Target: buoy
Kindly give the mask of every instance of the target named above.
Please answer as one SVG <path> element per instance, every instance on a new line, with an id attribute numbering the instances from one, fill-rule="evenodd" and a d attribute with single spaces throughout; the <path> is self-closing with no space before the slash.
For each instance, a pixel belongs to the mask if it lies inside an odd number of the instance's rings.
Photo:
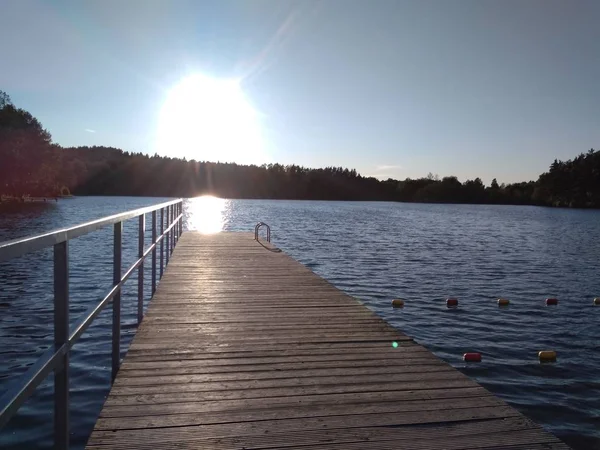
<path id="1" fill-rule="evenodd" d="M 540 362 L 552 362 L 556 361 L 556 356 L 557 356 L 555 351 L 539 351 L 538 355 Z"/>
<path id="2" fill-rule="evenodd" d="M 510 302 L 508 299 L 500 298 L 497 300 L 498 306 L 507 306 L 511 303 Z"/>
<path id="3" fill-rule="evenodd" d="M 594 305 L 599 306 L 600 306 L 600 297 L 596 297 L 595 299 L 594 297 Z"/>
<path id="4" fill-rule="evenodd" d="M 463 360 L 466 362 L 481 362 L 481 353 L 471 352 L 469 353 L 465 353 L 463 356 Z"/>
<path id="5" fill-rule="evenodd" d="M 395 299 L 393 300 L 392 301 L 392 306 L 395 308 L 403 308 L 405 303 L 403 299 Z"/>
<path id="6" fill-rule="evenodd" d="M 558 303 L 558 299 L 554 298 L 547 298 L 546 301 L 546 305 L 548 306 L 553 305 L 557 305 Z"/>
<path id="7" fill-rule="evenodd" d="M 458 299 L 454 298 L 448 298 L 446 301 L 447 307 L 450 308 L 457 307 L 458 305 Z"/>

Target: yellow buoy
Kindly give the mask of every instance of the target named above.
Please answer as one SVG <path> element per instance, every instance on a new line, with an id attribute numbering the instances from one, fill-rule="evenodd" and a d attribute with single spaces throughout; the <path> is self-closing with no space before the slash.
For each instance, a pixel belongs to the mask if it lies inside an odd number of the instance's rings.
<path id="1" fill-rule="evenodd" d="M 500 298 L 497 300 L 498 306 L 507 306 L 511 303 L 510 302 L 508 299 Z"/>
<path id="2" fill-rule="evenodd" d="M 594 297 L 594 305 L 599 306 L 600 306 L 600 297 L 596 297 L 595 299 Z"/>
<path id="3" fill-rule="evenodd" d="M 538 355 L 540 362 L 551 362 L 556 361 L 556 359 L 557 355 L 555 351 L 539 351 Z"/>
<path id="4" fill-rule="evenodd" d="M 403 299 L 395 299 L 393 300 L 392 301 L 392 306 L 395 308 L 403 308 L 405 303 Z"/>

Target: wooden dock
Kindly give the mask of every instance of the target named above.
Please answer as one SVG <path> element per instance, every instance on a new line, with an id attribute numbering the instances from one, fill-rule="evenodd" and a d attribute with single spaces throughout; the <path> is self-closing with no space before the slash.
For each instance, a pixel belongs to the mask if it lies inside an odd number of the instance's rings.
<path id="1" fill-rule="evenodd" d="M 89 450 L 130 449 L 279 449 L 567 449 L 566 445 L 477 384 L 386 323 L 374 313 L 274 247 L 254 241 L 251 233 L 222 233 L 208 236 L 186 231 L 180 239 L 163 278 L 123 362 L 87 446 Z"/>

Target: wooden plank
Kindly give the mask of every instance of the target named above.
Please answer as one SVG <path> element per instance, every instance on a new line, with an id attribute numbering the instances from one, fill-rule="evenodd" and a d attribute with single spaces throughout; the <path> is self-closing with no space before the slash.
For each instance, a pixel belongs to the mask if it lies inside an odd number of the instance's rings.
<path id="1" fill-rule="evenodd" d="M 416 390 L 409 391 L 397 390 L 385 390 L 365 392 L 346 392 L 314 395 L 278 395 L 272 396 L 260 395 L 268 391 L 261 391 L 258 396 L 251 396 L 252 391 L 247 392 L 242 396 L 230 395 L 234 392 L 228 392 L 229 398 L 220 393 L 210 393 L 203 395 L 202 402 L 216 402 L 228 405 L 237 404 L 245 404 L 246 399 L 253 398 L 253 405 L 260 405 L 264 403 L 275 406 L 300 403 L 305 404 L 336 404 L 358 402 L 367 402 L 404 401 L 436 399 L 461 398 L 486 396 L 491 394 L 480 386 L 475 387 L 448 389 Z M 191 400 L 189 395 L 178 396 L 173 394 L 146 395 L 137 395 L 133 398 L 115 395 L 108 398 L 105 405 L 126 405 L 159 404 L 185 402 Z M 287 392 L 280 390 L 281 394 L 287 394 Z"/>
<path id="2" fill-rule="evenodd" d="M 175 430 L 171 428 L 161 428 L 149 430 L 121 430 L 117 432 L 97 432 L 94 437 L 94 444 L 99 445 L 111 445 L 122 443 L 125 447 L 146 445 L 150 442 L 160 444 L 182 441 L 188 445 L 195 444 L 205 448 L 207 443 L 218 439 L 227 446 L 236 444 L 241 439 L 251 448 L 283 447 L 291 442 L 295 445 L 309 445 L 318 442 L 345 442 L 370 441 L 387 437 L 394 440 L 413 439 L 440 439 L 457 436 L 468 436 L 479 433 L 483 430 L 490 432 L 508 432 L 535 428 L 534 424 L 521 416 L 504 419 L 491 419 L 483 421 L 467 421 L 428 426 L 425 433 L 422 425 L 408 425 L 401 427 L 374 427 L 368 426 L 360 427 L 305 430 L 301 432 L 290 431 L 282 432 L 275 427 L 269 433 L 265 433 L 268 429 L 260 425 L 255 429 L 249 429 L 247 434 L 240 436 L 237 429 L 232 430 L 222 425 L 204 427 L 200 430 L 190 429 Z"/>
<path id="3" fill-rule="evenodd" d="M 168 394 L 185 394 L 189 397 L 191 393 L 202 393 L 203 398 L 211 392 L 221 392 L 222 397 L 231 392 L 236 392 L 235 395 L 241 396 L 242 391 L 255 391 L 254 396 L 261 394 L 268 396 L 277 395 L 296 395 L 321 394 L 343 392 L 369 392 L 385 390 L 413 390 L 436 389 L 446 389 L 472 387 L 478 385 L 469 379 L 439 380 L 435 382 L 428 381 L 401 381 L 397 382 L 388 377 L 389 381 L 381 382 L 355 382 L 343 384 L 339 383 L 323 384 L 312 384 L 308 383 L 291 386 L 281 386 L 277 383 L 273 383 L 273 386 L 251 386 L 247 384 L 238 383 L 236 389 L 231 382 L 228 386 L 221 382 L 221 389 L 215 389 L 214 385 L 209 390 L 201 384 L 176 384 L 153 386 L 114 386 L 110 395 Z"/>
<path id="4" fill-rule="evenodd" d="M 226 425 L 218 425 L 177 430 L 170 428 L 159 428 L 147 430 L 122 430 L 115 432 L 97 432 L 93 441 L 98 445 L 114 445 L 118 443 L 126 444 L 126 448 L 144 448 L 151 443 L 159 446 L 171 444 L 176 445 L 181 444 L 181 448 L 212 448 L 219 443 L 224 446 L 215 448 L 240 448 L 240 442 L 248 448 L 285 448 L 291 446 L 331 443 L 362 442 L 369 448 L 372 442 L 391 441 L 399 448 L 410 448 L 404 441 L 424 441 L 434 448 L 446 439 L 463 436 L 468 437 L 476 436 L 475 446 L 477 437 L 487 437 L 491 433 L 503 432 L 504 433 L 525 430 L 540 430 L 536 425 L 521 417 L 513 417 L 505 419 L 491 419 L 480 421 L 467 421 L 447 422 L 442 425 L 431 424 L 424 427 L 423 424 L 398 427 L 373 427 L 369 426 L 295 431 L 281 431 L 271 423 L 266 426 L 260 423 L 254 428 L 249 428 L 247 434 L 241 435 L 239 427 L 235 425 L 231 429 Z M 549 438 L 548 444 L 553 445 L 553 439 Z M 567 448 L 550 446 L 546 448 Z M 498 446 L 497 442 L 491 445 Z M 468 445 L 462 448 L 473 447 Z"/>
<path id="5" fill-rule="evenodd" d="M 258 244 L 248 233 L 224 233 L 207 236 L 186 231 L 179 242 L 142 323 L 135 336 L 86 448 L 108 450 L 113 448 L 152 449 L 273 449 L 277 448 L 388 449 L 567 448 L 564 444 L 478 385 L 382 320 L 358 300 L 351 298 L 269 244 Z"/>
<path id="6" fill-rule="evenodd" d="M 242 373 L 253 372 L 260 376 L 260 373 L 292 373 L 296 376 L 301 376 L 309 372 L 314 375 L 325 372 L 333 375 L 346 373 L 350 369 L 369 369 L 373 367 L 382 368 L 382 372 L 397 373 L 407 373 L 425 371 L 443 371 L 448 370 L 445 364 L 435 361 L 429 361 L 410 363 L 403 361 L 389 361 L 385 359 L 371 359 L 363 361 L 359 360 L 308 362 L 304 363 L 293 363 L 254 364 L 241 366 L 235 363 L 224 365 L 207 365 L 206 360 L 192 361 L 175 361 L 172 365 L 158 361 L 143 363 L 129 363 L 121 367 L 121 371 L 128 370 L 127 377 L 134 377 L 160 376 L 194 374 L 229 373 Z M 189 363 L 182 367 L 181 362 Z"/>
<path id="7" fill-rule="evenodd" d="M 247 427 L 257 422 L 273 421 L 272 427 L 281 425 L 287 420 L 291 429 L 302 429 L 307 423 L 314 427 L 314 421 L 325 424 L 330 421 L 338 426 L 350 426 L 350 424 L 374 423 L 381 420 L 385 417 L 392 418 L 399 424 L 412 423 L 434 423 L 450 420 L 455 417 L 459 417 L 463 420 L 510 417 L 518 415 L 515 410 L 507 406 L 494 406 L 478 408 L 459 408 L 452 411 L 435 409 L 427 411 L 425 403 L 421 405 L 423 409 L 404 411 L 393 411 L 393 408 L 386 408 L 381 404 L 375 404 L 365 409 L 369 412 L 362 414 L 333 414 L 328 417 L 315 416 L 311 415 L 299 417 L 294 417 L 295 409 L 290 411 L 291 417 L 280 417 L 281 410 L 237 411 L 221 413 L 195 414 L 180 414 L 157 416 L 150 416 L 123 418 L 99 418 L 96 424 L 96 429 L 110 430 L 197 426 L 205 426 L 215 424 L 239 424 Z"/>
<path id="8" fill-rule="evenodd" d="M 241 422 L 260 420 L 279 420 L 289 418 L 321 417 L 347 415 L 354 413 L 368 414 L 379 413 L 413 411 L 451 410 L 472 408 L 495 407 L 499 405 L 498 399 L 492 396 L 443 399 L 435 399 L 395 402 L 349 402 L 341 404 L 306 404 L 302 402 L 297 402 L 292 406 L 288 404 L 275 406 L 270 402 L 259 402 L 248 400 L 242 403 L 225 404 L 220 402 L 206 402 L 190 401 L 177 403 L 154 405 L 145 405 L 143 409 L 136 405 L 126 406 L 121 405 L 105 406 L 100 416 L 102 418 L 129 418 L 132 422 L 137 418 L 145 421 L 151 416 L 164 416 L 164 421 L 176 426 L 187 424 L 207 423 L 219 421 L 226 423 L 233 420 Z"/>
<path id="9" fill-rule="evenodd" d="M 114 387 L 155 386 L 165 387 L 178 386 L 184 384 L 188 387 L 197 387 L 196 392 L 208 390 L 221 390 L 278 387 L 293 387 L 318 384 L 322 386 L 326 385 L 384 382 L 392 378 L 396 381 L 408 382 L 427 381 L 434 385 L 436 381 L 463 380 L 462 375 L 449 368 L 443 371 L 428 372 L 424 370 L 416 373 L 399 373 L 393 368 L 387 372 L 379 367 L 351 371 L 350 368 L 347 374 L 341 375 L 334 374 L 328 375 L 327 371 L 312 375 L 297 373 L 297 371 L 281 373 L 277 371 L 228 373 L 156 376 L 138 377 L 124 377 L 114 383 Z"/>

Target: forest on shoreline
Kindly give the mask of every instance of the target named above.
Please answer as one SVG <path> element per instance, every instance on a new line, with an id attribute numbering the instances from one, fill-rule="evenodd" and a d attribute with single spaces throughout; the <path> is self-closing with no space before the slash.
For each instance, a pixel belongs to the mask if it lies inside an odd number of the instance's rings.
<path id="1" fill-rule="evenodd" d="M 539 176 L 536 181 L 506 184 L 499 184 L 495 179 L 486 187 L 480 178 L 461 182 L 454 176 L 438 177 L 431 174 L 424 178 L 399 180 L 364 177 L 354 170 L 338 167 L 312 169 L 293 165 L 270 164 L 261 166 L 187 160 L 124 151 L 120 149 L 100 146 L 64 148 L 52 142 L 51 134 L 28 112 L 13 105 L 8 95 L 0 90 L 0 195 L 14 197 L 27 195 L 52 197 L 69 192 L 75 195 L 105 195 L 189 197 L 208 194 L 226 198 L 267 199 L 354 200 L 447 203 L 511 204 L 590 208 L 600 208 L 600 152 L 593 149 L 567 161 L 554 160 L 547 171 Z"/>

